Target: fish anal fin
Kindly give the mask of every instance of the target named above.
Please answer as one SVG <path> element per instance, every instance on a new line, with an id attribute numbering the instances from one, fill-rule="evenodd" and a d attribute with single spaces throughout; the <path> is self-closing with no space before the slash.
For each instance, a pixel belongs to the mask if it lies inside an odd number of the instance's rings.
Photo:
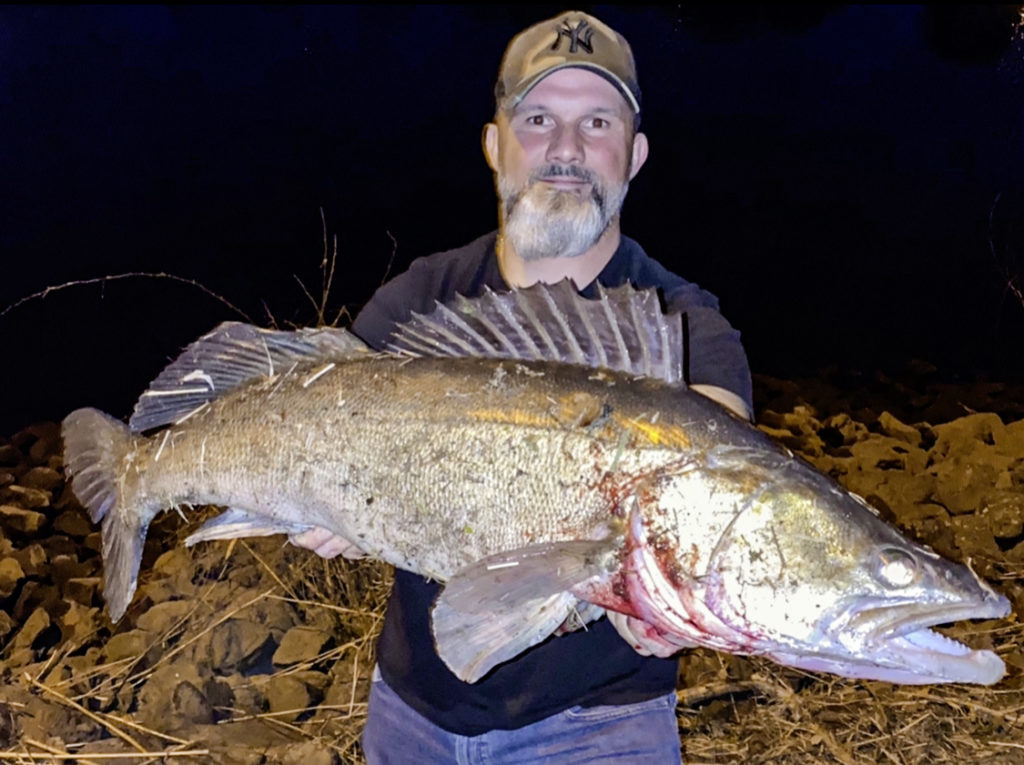
<path id="1" fill-rule="evenodd" d="M 191 546 L 199 542 L 281 534 L 298 534 L 312 527 L 307 524 L 261 516 L 239 508 L 227 508 L 224 512 L 207 521 L 195 532 L 185 539 L 185 546 Z"/>

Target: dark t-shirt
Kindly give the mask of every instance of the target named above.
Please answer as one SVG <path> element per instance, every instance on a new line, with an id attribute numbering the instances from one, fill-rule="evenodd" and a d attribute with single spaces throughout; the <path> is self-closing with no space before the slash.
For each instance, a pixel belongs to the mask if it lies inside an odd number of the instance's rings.
<path id="1" fill-rule="evenodd" d="M 640 656 L 604 618 L 575 633 L 551 638 L 498 667 L 473 685 L 457 679 L 437 655 L 430 630 L 430 609 L 442 586 L 398 569 L 378 647 L 378 661 L 383 678 L 405 702 L 441 728 L 463 735 L 477 735 L 489 730 L 519 728 L 571 707 L 634 703 L 662 695 L 675 688 L 678 660 Z M 752 409 L 750 372 L 738 335 L 719 312 L 716 297 L 677 276 L 647 256 L 636 242 L 623 236 L 619 248 L 596 280 L 608 288 L 630 283 L 639 288 L 660 287 L 669 309 L 687 313 L 689 335 L 689 381 L 715 385 L 737 393 Z M 481 294 L 485 286 L 501 292 L 509 289 L 500 272 L 495 251 L 495 231 L 461 248 L 418 259 L 405 272 L 380 288 L 358 315 L 353 325 L 354 332 L 376 349 L 385 347 L 396 325 L 408 319 L 412 311 L 424 313 L 458 293 L 471 297 Z M 593 283 L 582 294 L 593 296 Z"/>

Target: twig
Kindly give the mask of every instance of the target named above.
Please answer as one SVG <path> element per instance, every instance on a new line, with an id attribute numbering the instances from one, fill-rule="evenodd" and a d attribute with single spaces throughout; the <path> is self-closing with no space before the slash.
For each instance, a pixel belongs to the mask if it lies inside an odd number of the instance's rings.
<path id="1" fill-rule="evenodd" d="M 92 753 L 84 752 L 70 753 L 54 751 L 50 751 L 48 747 L 43 747 L 49 751 L 43 753 L 30 753 L 7 751 L 0 751 L 0 760 L 6 761 L 31 760 L 87 760 L 91 761 L 104 760 L 116 760 L 129 759 L 136 760 L 143 757 L 158 758 L 191 757 L 209 755 L 211 750 L 205 749 L 154 751 L 143 751 L 136 753 Z"/>
<path id="2" fill-rule="evenodd" d="M 9 305 L 0 312 L 0 318 L 24 304 L 35 299 L 44 299 L 51 293 L 61 291 L 70 287 L 101 283 L 129 278 L 163 278 L 183 283 L 197 288 L 226 306 L 250 323 L 253 322 L 246 313 L 221 295 L 211 290 L 201 283 L 195 280 L 164 272 L 128 272 L 117 274 L 66 282 L 58 285 L 51 285 L 39 291 L 26 296 Z"/>
<path id="3" fill-rule="evenodd" d="M 178 738 L 146 727 L 128 718 L 115 715 L 109 713 L 109 717 L 130 728 L 167 741 L 184 746 L 189 746 L 193 743 L 187 740 Z"/>
<path id="4" fill-rule="evenodd" d="M 337 613 L 364 616 L 373 616 L 379 620 L 382 616 L 381 614 L 369 612 L 364 609 L 356 609 L 337 606 L 319 601 L 304 599 L 300 599 L 296 597 L 287 597 L 276 595 L 268 595 L 268 599 L 280 600 L 295 605 L 314 606 L 323 608 Z"/>
<path id="5" fill-rule="evenodd" d="M 256 560 L 260 564 L 273 580 L 277 583 L 280 588 L 290 595 L 294 596 L 294 592 L 277 574 L 266 562 L 248 543 L 243 540 L 242 545 Z"/>

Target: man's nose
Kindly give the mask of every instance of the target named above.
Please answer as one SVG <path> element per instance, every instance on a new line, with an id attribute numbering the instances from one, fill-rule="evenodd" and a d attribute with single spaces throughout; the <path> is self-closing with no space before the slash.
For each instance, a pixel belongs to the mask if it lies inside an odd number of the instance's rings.
<path id="1" fill-rule="evenodd" d="M 583 142 L 578 130 L 571 126 L 561 126 L 554 132 L 546 154 L 546 159 L 551 162 L 574 163 L 582 162 L 584 158 L 584 151 Z"/>

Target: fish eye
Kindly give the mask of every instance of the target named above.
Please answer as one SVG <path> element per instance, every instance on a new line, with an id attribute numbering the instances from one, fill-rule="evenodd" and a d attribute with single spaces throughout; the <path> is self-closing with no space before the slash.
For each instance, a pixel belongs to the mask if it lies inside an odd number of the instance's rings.
<path id="1" fill-rule="evenodd" d="M 888 586 L 900 588 L 905 587 L 913 583 L 918 578 L 918 566 L 913 556 L 906 552 L 897 548 L 884 548 L 878 554 L 876 562 L 875 575 L 880 582 Z"/>

